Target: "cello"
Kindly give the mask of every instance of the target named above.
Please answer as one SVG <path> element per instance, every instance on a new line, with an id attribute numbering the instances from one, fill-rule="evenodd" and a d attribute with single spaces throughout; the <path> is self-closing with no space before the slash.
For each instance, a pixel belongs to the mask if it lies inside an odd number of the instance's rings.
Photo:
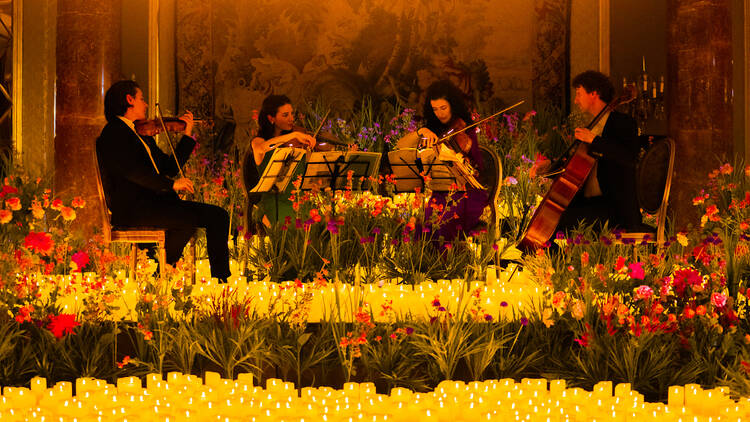
<path id="1" fill-rule="evenodd" d="M 520 249 L 528 251 L 537 249 L 551 238 L 560 221 L 562 214 L 585 183 L 597 161 L 597 157 L 589 153 L 589 145 L 576 139 L 572 146 L 573 152 L 569 159 L 551 185 L 549 190 L 536 209 L 530 220 L 529 224 L 518 244 Z M 634 100 L 638 92 L 630 85 L 621 96 L 609 102 L 585 128 L 590 130 L 605 116 L 619 106 Z"/>

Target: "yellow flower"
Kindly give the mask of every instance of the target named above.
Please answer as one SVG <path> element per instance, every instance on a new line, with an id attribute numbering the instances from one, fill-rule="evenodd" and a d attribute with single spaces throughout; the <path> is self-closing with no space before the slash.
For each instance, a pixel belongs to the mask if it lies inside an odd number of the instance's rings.
<path id="1" fill-rule="evenodd" d="M 11 221 L 13 216 L 11 211 L 5 209 L 1 209 L 3 210 L 0 210 L 0 224 L 5 224 Z"/>
<path id="2" fill-rule="evenodd" d="M 44 217 L 45 213 L 43 208 L 36 202 L 34 202 L 31 207 L 31 211 L 34 218 L 38 219 L 42 219 Z"/>
<path id="3" fill-rule="evenodd" d="M 678 243 L 684 247 L 687 247 L 688 244 L 688 240 L 684 233 L 678 233 L 676 237 L 677 237 L 677 239 Z"/>
<path id="4" fill-rule="evenodd" d="M 554 325 L 554 321 L 551 319 L 552 313 L 553 312 L 551 308 L 546 308 L 543 312 L 542 317 L 542 321 L 545 325 L 548 328 Z"/>

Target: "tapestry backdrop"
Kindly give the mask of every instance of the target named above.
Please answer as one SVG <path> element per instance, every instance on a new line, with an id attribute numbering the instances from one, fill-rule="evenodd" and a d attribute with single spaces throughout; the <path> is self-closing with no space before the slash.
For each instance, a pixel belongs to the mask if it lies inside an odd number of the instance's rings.
<path id="1" fill-rule="evenodd" d="M 293 2 L 276 0 L 185 0 L 177 4 L 177 50 L 178 108 L 189 108 L 201 117 L 233 118 L 238 124 L 239 137 L 266 95 L 285 92 L 295 103 L 323 97 L 339 113 L 351 109 L 363 96 L 414 106 L 419 104 L 423 90 L 436 79 L 450 78 L 468 95 L 497 107 L 525 99 L 529 108 L 543 100 L 565 108 L 566 97 L 570 0 L 441 0 L 298 0 Z"/>

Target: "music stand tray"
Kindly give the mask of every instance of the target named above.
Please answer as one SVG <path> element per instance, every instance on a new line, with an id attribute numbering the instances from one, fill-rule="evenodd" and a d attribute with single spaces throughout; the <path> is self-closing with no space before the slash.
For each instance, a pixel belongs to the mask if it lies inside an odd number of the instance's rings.
<path id="1" fill-rule="evenodd" d="M 414 192 L 417 187 L 423 190 L 427 187 L 425 179 L 428 175 L 430 179 L 429 186 L 432 191 L 439 192 L 446 192 L 454 190 L 457 185 L 459 189 L 465 184 L 466 180 L 451 169 L 452 163 L 440 160 L 434 149 L 430 148 L 420 150 L 415 148 L 404 148 L 389 152 L 388 155 L 395 183 L 395 189 L 396 193 Z"/>
<path id="2" fill-rule="evenodd" d="M 347 190 L 348 172 L 352 172 L 352 190 L 361 190 L 374 187 L 371 180 L 377 176 L 381 154 L 374 152 L 350 151 L 328 151 L 324 152 L 314 152 L 310 155 L 302 180 L 301 190 L 309 190 L 328 187 L 334 190 Z"/>

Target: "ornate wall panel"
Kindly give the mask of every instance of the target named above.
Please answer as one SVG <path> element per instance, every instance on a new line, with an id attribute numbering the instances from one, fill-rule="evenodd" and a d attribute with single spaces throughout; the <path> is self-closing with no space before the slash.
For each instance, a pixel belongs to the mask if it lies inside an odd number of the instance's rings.
<path id="1" fill-rule="evenodd" d="M 524 99 L 530 102 L 548 98 L 557 104 L 565 104 L 567 77 L 569 0 L 503 0 L 430 1 L 426 0 L 342 0 L 320 1 L 186 0 L 177 4 L 177 67 L 179 106 L 190 109 L 203 116 L 233 116 L 241 127 L 250 120 L 254 109 L 258 109 L 263 98 L 270 93 L 286 93 L 295 101 L 323 96 L 341 110 L 349 109 L 365 94 L 379 100 L 399 100 L 407 104 L 417 104 L 425 87 L 435 80 L 449 77 L 467 93 L 501 105 Z"/>

